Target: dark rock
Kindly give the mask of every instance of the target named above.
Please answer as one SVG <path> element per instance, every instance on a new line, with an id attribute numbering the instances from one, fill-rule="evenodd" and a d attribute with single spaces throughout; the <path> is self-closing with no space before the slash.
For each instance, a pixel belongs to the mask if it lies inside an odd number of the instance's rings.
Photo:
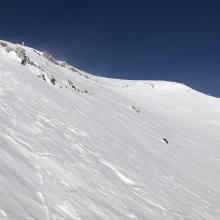
<path id="1" fill-rule="evenodd" d="M 56 82 L 56 80 L 53 76 L 50 78 L 50 81 L 54 86 Z"/>
<path id="2" fill-rule="evenodd" d="M 76 88 L 70 80 L 67 80 L 70 87 L 71 87 L 76 90 L 78 90 Z"/>
<path id="3" fill-rule="evenodd" d="M 168 140 L 165 138 L 163 138 L 163 141 L 167 144 L 168 144 Z"/>
<path id="4" fill-rule="evenodd" d="M 34 66 L 38 68 L 39 68 L 33 61 L 29 61 L 29 64 Z"/>
<path id="5" fill-rule="evenodd" d="M 24 55 L 21 62 L 22 65 L 25 65 L 30 63 L 30 61 L 29 57 L 28 57 L 25 55 Z"/>
<path id="6" fill-rule="evenodd" d="M 8 45 L 6 43 L 2 42 L 0 42 L 0 45 L 3 47 L 7 47 Z"/>
<path id="7" fill-rule="evenodd" d="M 131 107 L 135 112 L 140 113 L 140 110 L 135 107 L 136 106 L 131 106 Z"/>
<path id="8" fill-rule="evenodd" d="M 43 79 L 45 82 L 46 80 L 45 74 L 41 74 L 39 75 L 38 76 L 38 77 Z"/>

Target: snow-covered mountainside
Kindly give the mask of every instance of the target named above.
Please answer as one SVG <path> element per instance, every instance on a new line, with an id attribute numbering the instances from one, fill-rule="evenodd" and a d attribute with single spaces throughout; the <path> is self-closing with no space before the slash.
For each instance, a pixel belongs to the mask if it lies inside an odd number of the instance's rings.
<path id="1" fill-rule="evenodd" d="M 94 220 L 104 219 L 119 220 L 216 220 L 220 219 L 220 99 L 209 96 L 196 91 L 182 84 L 162 81 L 130 81 L 104 78 L 91 75 L 77 69 L 64 62 L 55 60 L 51 55 L 23 46 L 1 41 L 0 46 L 0 220 Z"/>

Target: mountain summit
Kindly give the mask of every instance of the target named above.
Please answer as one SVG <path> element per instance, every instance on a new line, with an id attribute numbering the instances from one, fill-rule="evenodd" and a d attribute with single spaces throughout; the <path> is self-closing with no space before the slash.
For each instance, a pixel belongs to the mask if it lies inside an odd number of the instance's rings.
<path id="1" fill-rule="evenodd" d="M 0 41 L 0 220 L 7 220 L 129 220 L 220 220 L 220 99 L 209 96 L 196 91 L 182 84 L 163 81 L 134 81 L 104 78 L 91 75 L 71 66 L 65 62 L 56 60 L 49 53 L 40 51 L 21 45 Z"/>

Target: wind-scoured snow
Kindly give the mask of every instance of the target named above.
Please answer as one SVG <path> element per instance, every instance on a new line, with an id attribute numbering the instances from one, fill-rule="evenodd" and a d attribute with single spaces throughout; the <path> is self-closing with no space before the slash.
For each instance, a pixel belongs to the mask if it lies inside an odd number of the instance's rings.
<path id="1" fill-rule="evenodd" d="M 77 69 L 64 62 L 58 61 L 48 54 L 23 46 L 1 41 L 0 46 L 0 220 L 97 220 L 101 219 L 126 220 L 220 220 L 220 99 L 209 96 L 196 91 L 182 84 L 162 81 L 133 81 L 103 78 L 91 75 Z"/>

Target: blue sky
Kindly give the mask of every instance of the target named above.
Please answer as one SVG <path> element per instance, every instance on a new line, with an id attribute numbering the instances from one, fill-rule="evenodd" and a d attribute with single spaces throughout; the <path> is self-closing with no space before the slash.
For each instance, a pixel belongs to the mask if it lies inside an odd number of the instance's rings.
<path id="1" fill-rule="evenodd" d="M 174 0 L 110 0 L 52 1 L 48 0 L 28 1 L 8 1 L 1 2 L 0 25 L 0 39 L 16 42 L 24 41 L 26 45 L 51 52 L 54 56 L 67 61 L 77 67 L 94 74 L 110 77 L 130 79 L 148 79 L 176 81 L 184 83 L 198 90 L 220 98 L 220 2 L 212 0 L 184 0 L 180 1 Z"/>

